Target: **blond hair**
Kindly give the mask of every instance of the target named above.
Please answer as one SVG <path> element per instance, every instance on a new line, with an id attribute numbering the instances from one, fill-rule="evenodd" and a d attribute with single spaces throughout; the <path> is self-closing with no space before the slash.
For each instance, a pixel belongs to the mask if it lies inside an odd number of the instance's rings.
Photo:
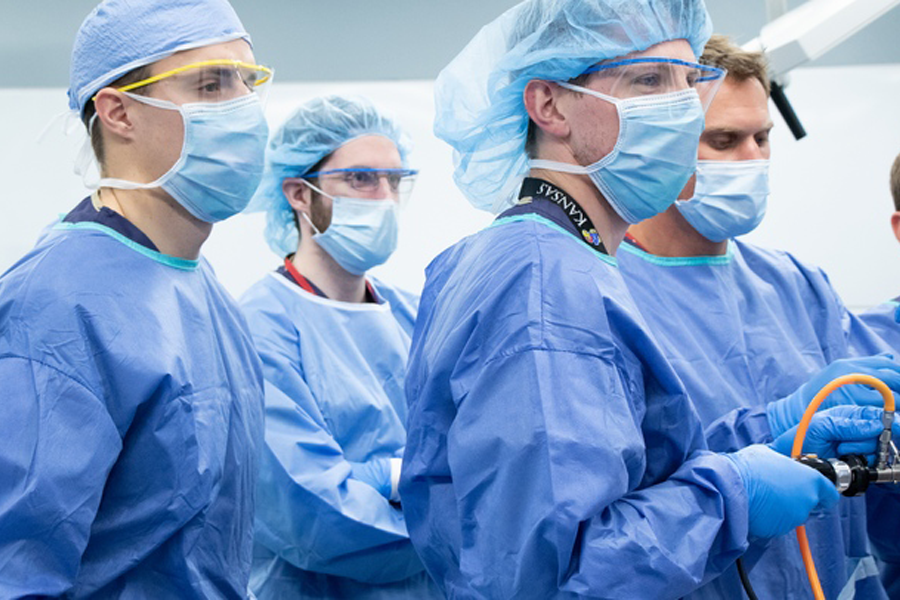
<path id="1" fill-rule="evenodd" d="M 768 75 L 768 65 L 764 55 L 758 52 L 747 52 L 735 44 L 727 37 L 723 35 L 715 34 L 709 40 L 700 59 L 701 64 L 708 65 L 728 70 L 727 76 L 741 82 L 751 79 L 756 79 L 761 83 L 767 95 L 770 94 L 771 87 Z"/>

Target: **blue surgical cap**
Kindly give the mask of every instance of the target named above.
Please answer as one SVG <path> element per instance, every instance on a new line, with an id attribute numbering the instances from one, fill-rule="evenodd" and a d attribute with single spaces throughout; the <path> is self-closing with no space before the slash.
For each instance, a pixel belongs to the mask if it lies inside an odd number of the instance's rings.
<path id="1" fill-rule="evenodd" d="M 498 211 L 511 200 L 528 169 L 525 144 L 529 121 L 523 102 L 523 91 L 530 80 L 571 80 L 597 62 L 644 50 L 661 42 L 683 39 L 689 42 L 696 56 L 700 55 L 713 29 L 703 0 L 528 0 L 511 9 L 483 28 L 458 56 L 439 74 L 435 86 L 435 134 L 454 148 L 455 181 L 474 206 L 480 209 Z"/>
<path id="2" fill-rule="evenodd" d="M 299 177 L 309 172 L 314 166 L 343 145 L 357 138 L 370 135 L 378 135 L 388 138 L 396 145 L 404 167 L 408 166 L 407 161 L 411 146 L 409 139 L 394 121 L 380 112 L 365 98 L 330 95 L 313 99 L 297 109 L 270 139 L 266 154 L 266 165 L 262 181 L 246 212 L 267 211 L 266 239 L 271 249 L 281 257 L 297 251 L 298 235 L 292 210 L 282 190 L 282 183 L 285 178 Z"/>
<path id="3" fill-rule="evenodd" d="M 227 0 L 104 0 L 85 19 L 77 34 L 72 54 L 68 95 L 70 108 L 82 115 L 86 105 L 96 92 L 133 70 L 160 60 L 180 51 L 240 39 L 251 40 L 237 15 Z"/>

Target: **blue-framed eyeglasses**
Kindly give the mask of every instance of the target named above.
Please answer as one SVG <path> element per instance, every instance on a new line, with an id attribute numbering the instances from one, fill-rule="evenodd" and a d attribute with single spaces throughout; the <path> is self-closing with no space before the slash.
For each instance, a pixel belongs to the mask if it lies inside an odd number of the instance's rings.
<path id="1" fill-rule="evenodd" d="M 591 87 L 612 97 L 622 99 L 638 96 L 669 93 L 689 89 L 696 89 L 705 109 L 710 104 L 727 73 L 724 69 L 683 60 L 663 57 L 643 57 L 596 64 L 585 70 L 581 75 L 598 74 Z"/>
<path id="2" fill-rule="evenodd" d="M 304 174 L 301 178 L 310 179 L 334 178 L 342 180 L 355 190 L 367 193 L 377 192 L 380 188 L 382 180 L 386 180 L 392 192 L 403 195 L 410 193 L 419 170 L 399 168 L 378 169 L 372 168 L 343 168 L 320 171 Z"/>

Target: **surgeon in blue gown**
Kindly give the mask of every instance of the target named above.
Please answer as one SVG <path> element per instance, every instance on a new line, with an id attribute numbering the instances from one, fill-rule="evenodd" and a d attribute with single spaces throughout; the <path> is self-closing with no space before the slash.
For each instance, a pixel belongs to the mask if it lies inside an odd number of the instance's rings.
<path id="1" fill-rule="evenodd" d="M 630 223 L 653 216 L 669 206 L 694 172 L 704 107 L 724 74 L 695 64 L 711 28 L 703 3 L 642 0 L 532 0 L 516 6 L 481 31 L 436 81 L 437 135 L 454 146 L 457 184 L 477 207 L 503 211 L 492 226 L 457 243 L 430 263 L 413 339 L 406 390 L 410 413 L 400 490 L 410 535 L 431 576 L 452 598 L 680 598 L 727 569 L 746 549 L 749 536 L 773 538 L 804 522 L 812 511 L 838 503 L 837 491 L 825 478 L 765 446 L 754 445 L 729 455 L 709 452 L 693 404 L 632 301 L 613 256 Z M 868 431 L 871 443 L 880 425 Z"/>
<path id="2" fill-rule="evenodd" d="M 900 352 L 900 297 L 884 302 L 868 310 L 860 315 L 860 319 L 884 341 L 895 354 Z M 894 540 L 899 538 L 893 529 L 884 543 L 876 542 L 877 554 L 882 561 L 883 582 L 892 585 L 888 589 L 891 598 L 900 597 L 900 553 Z M 890 221 L 893 234 L 900 242 L 900 155 L 893 162 L 890 174 L 890 186 L 894 209 Z M 884 495 L 868 499 L 870 511 L 877 510 L 880 516 L 882 507 L 885 511 L 900 511 L 893 497 Z M 873 521 L 873 526 L 881 531 L 886 531 L 881 524 Z M 880 504 L 874 505 L 877 500 Z"/>
<path id="3" fill-rule="evenodd" d="M 397 243 L 399 202 L 409 192 L 415 172 L 408 168 L 409 141 L 395 122 L 362 98 L 324 96 L 303 104 L 273 136 L 268 149 L 267 172 L 250 210 L 267 210 L 267 241 L 284 262 L 247 291 L 241 300 L 264 365 L 266 426 L 256 517 L 256 539 L 251 587 L 260 600 L 290 598 L 423 599 L 440 596 L 409 541 L 397 489 L 406 436 L 407 412 L 403 387 L 418 298 L 366 274 L 389 258 Z"/>
<path id="4" fill-rule="evenodd" d="M 860 315 L 862 320 L 874 330 L 896 351 L 900 353 L 900 297 L 884 302 Z M 900 154 L 893 162 L 890 174 L 890 186 L 894 209 L 890 221 L 893 234 L 900 242 Z"/>
<path id="5" fill-rule="evenodd" d="M 769 132 L 773 125 L 768 112 L 769 81 L 764 56 L 742 50 L 723 36 L 712 36 L 700 61 L 729 71 L 708 111 L 700 145 L 697 181 L 686 188 L 685 198 L 658 216 L 634 225 L 617 255 L 630 292 L 689 394 L 706 429 L 710 449 L 727 452 L 755 443 L 771 441 L 780 415 L 772 403 L 786 397 L 830 364 L 829 377 L 816 377 L 816 389 L 840 374 L 858 371 L 880 376 L 896 386 L 897 364 L 888 357 L 847 358 L 889 349 L 858 318 L 848 312 L 823 272 L 786 253 L 731 239 L 753 230 L 764 216 L 768 195 Z M 883 490 L 872 488 L 866 497 L 843 498 L 838 506 L 817 515 L 806 524 L 823 588 L 827 598 L 887 598 L 867 537 L 867 502 L 886 502 Z M 760 598 L 812 597 L 795 535 L 790 534 L 750 549 L 746 558 L 752 584 Z M 874 542 L 894 548 L 886 556 L 897 555 L 897 510 L 882 507 L 869 514 Z M 743 594 L 736 568 L 730 570 L 688 597 L 693 598 L 738 598 Z M 882 403 L 876 393 L 872 402 Z"/>
<path id="6" fill-rule="evenodd" d="M 70 105 L 90 126 L 103 180 L 98 189 L 47 230 L 35 247 L 0 277 L 0 378 L 3 387 L 0 435 L 0 598 L 245 598 L 250 573 L 254 495 L 263 424 L 261 367 L 243 316 L 199 252 L 214 222 L 241 211 L 261 179 L 267 128 L 258 96 L 241 78 L 229 77 L 236 61 L 254 64 L 249 38 L 230 5 L 223 0 L 107 0 L 88 16 L 78 33 L 72 58 Z M 219 88 L 218 98 L 200 97 L 193 86 L 200 72 L 189 65 L 219 60 L 218 79 L 202 75 Z M 187 102 L 204 109 L 203 124 L 217 124 L 215 133 L 176 111 Z M 123 77 L 135 85 L 134 95 L 157 105 L 136 101 L 120 89 Z M 140 82 L 179 68 L 179 78 Z M 237 135 L 239 160 L 226 148 Z"/>

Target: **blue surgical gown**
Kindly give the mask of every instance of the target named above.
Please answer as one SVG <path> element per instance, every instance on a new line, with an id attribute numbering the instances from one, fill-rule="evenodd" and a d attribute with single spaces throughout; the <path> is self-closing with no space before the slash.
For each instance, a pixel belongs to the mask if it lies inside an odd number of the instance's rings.
<path id="1" fill-rule="evenodd" d="M 372 284 L 383 303 L 344 303 L 308 293 L 279 273 L 271 273 L 252 287 L 241 300 L 264 366 L 266 393 L 266 442 L 262 451 L 256 520 L 256 538 L 251 588 L 260 599 L 293 598 L 425 599 L 438 596 L 409 540 L 403 514 L 373 487 L 351 477 L 351 464 L 402 456 L 406 440 L 406 408 L 403 390 L 410 340 L 418 299 L 377 281 Z"/>
<path id="2" fill-rule="evenodd" d="M 891 347 L 896 355 L 900 356 L 900 320 L 900 298 L 883 303 L 861 314 L 859 318 L 883 339 L 887 345 Z"/>
<path id="3" fill-rule="evenodd" d="M 43 235 L 37 246 L 0 278 L 0 381 L 3 385 L 0 436 L 0 597 L 133 598 L 246 598 L 252 552 L 252 520 L 258 453 L 263 434 L 262 373 L 244 318 L 205 260 L 189 261 L 163 255 L 99 222 L 60 223 Z"/>
<path id="4" fill-rule="evenodd" d="M 848 312 L 822 271 L 803 264 L 789 254 L 731 240 L 726 255 L 685 258 L 653 256 L 625 242 L 619 249 L 618 256 L 624 278 L 639 308 L 688 391 L 706 429 L 711 450 L 732 451 L 750 444 L 772 441 L 764 409 L 767 403 L 790 394 L 831 361 L 860 353 L 870 354 L 886 349 L 874 333 Z M 826 598 L 886 598 L 867 540 L 866 497 L 843 498 L 836 508 L 813 516 L 806 525 Z M 791 534 L 770 541 L 767 547 L 753 547 L 747 554 L 750 579 L 760 598 L 812 598 L 795 535 Z M 693 598 L 741 598 L 742 591 L 736 569 L 732 569 L 689 597 Z M 877 523 L 896 534 L 900 519 L 880 510 Z"/>
<path id="5" fill-rule="evenodd" d="M 876 519 L 885 514 L 900 514 L 900 496 L 879 489 L 873 490 L 867 491 L 867 499 L 870 512 L 877 517 L 870 522 L 870 536 L 876 555 L 880 560 L 882 579 L 890 598 L 900 598 L 900 533 L 900 527 L 895 520 L 885 523 Z M 888 345 L 895 356 L 900 358 L 900 297 L 881 304 L 861 314 L 860 318 L 867 325 Z"/>
<path id="6" fill-rule="evenodd" d="M 430 573 L 451 598 L 573 599 L 578 598 L 679 598 L 725 569 L 746 549 L 748 501 L 740 478 L 728 458 L 706 451 L 702 427 L 681 384 L 650 334 L 622 280 L 614 259 L 598 253 L 554 221 L 536 213 L 502 216 L 490 227 L 449 248 L 429 265 L 411 352 L 407 391 L 410 413 L 401 489 L 410 535 Z"/>

